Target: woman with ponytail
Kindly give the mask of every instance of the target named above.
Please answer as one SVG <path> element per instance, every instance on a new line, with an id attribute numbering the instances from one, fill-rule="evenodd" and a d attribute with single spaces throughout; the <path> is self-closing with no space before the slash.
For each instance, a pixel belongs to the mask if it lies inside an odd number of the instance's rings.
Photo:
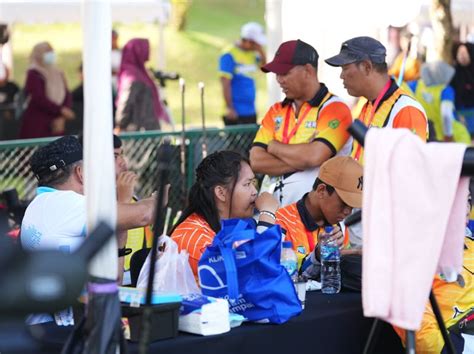
<path id="1" fill-rule="evenodd" d="M 216 233 L 220 231 L 222 219 L 235 218 L 251 218 L 254 214 L 255 209 L 260 210 L 258 225 L 269 227 L 275 223 L 275 213 L 278 207 L 278 202 L 268 193 L 263 193 L 257 197 L 257 191 L 255 185 L 255 176 L 251 169 L 248 161 L 237 152 L 227 151 L 221 151 L 210 154 L 200 163 L 196 170 L 196 180 L 189 193 L 188 205 L 172 231 L 171 236 L 177 243 L 180 250 L 186 250 L 189 254 L 189 261 L 194 274 L 197 275 L 197 265 L 207 245 L 211 244 Z"/>

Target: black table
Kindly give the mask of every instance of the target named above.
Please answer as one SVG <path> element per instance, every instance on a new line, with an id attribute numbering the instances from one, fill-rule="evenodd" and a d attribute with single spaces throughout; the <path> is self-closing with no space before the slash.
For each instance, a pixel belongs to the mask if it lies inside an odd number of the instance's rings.
<path id="1" fill-rule="evenodd" d="M 150 353 L 183 354 L 187 353 L 198 354 L 219 353 L 234 354 L 258 354 L 269 353 L 273 354 L 314 353 L 334 354 L 339 353 L 362 353 L 372 324 L 373 319 L 363 317 L 361 302 L 361 295 L 356 293 L 343 293 L 335 295 L 325 295 L 319 292 L 307 293 L 306 308 L 300 315 L 281 325 L 257 324 L 247 323 L 225 334 L 205 337 L 181 333 L 176 338 L 155 342 L 150 345 Z M 384 323 L 377 342 L 375 353 L 393 354 L 404 353 L 400 340 L 390 326 Z M 130 353 L 138 353 L 138 346 L 135 342 L 129 346 Z"/>
<path id="2" fill-rule="evenodd" d="M 280 354 L 293 354 L 322 353 L 326 354 L 349 353 L 362 353 L 366 341 L 372 324 L 373 319 L 363 317 L 360 294 L 354 293 L 343 293 L 335 295 L 325 295 L 318 292 L 307 293 L 306 308 L 300 315 L 281 325 L 257 324 L 247 323 L 224 334 L 204 337 L 180 332 L 177 338 L 158 341 L 150 344 L 150 353 L 177 354 L 206 354 L 210 353 L 237 354 Z M 28 336 L 26 331 L 10 322 L 0 325 L 0 353 L 59 353 L 62 345 L 60 340 L 61 334 L 50 331 L 50 340 L 34 341 Z M 405 353 L 398 338 L 390 326 L 384 323 L 380 333 L 374 353 L 395 354 Z M 138 343 L 129 343 L 129 353 L 138 353 Z"/>

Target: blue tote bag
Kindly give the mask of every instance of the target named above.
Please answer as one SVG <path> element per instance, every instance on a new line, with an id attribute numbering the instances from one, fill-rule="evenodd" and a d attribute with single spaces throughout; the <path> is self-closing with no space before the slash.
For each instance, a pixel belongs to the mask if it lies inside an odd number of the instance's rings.
<path id="1" fill-rule="evenodd" d="M 198 270 L 200 286 L 204 295 L 228 299 L 231 312 L 240 314 L 251 321 L 282 323 L 297 315 L 302 311 L 300 302 L 291 279 L 285 268 L 280 265 L 281 243 L 281 230 L 279 224 L 269 228 L 262 234 L 256 232 L 253 220 L 234 219 L 222 220 L 222 230 L 215 236 L 212 245 L 208 246 L 199 261 Z M 234 242 L 248 240 L 234 249 L 233 246 Z"/>

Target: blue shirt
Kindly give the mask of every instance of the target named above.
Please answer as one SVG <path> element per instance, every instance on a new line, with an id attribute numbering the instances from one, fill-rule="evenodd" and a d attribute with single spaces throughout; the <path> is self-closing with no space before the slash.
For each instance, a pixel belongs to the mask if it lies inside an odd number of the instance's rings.
<path id="1" fill-rule="evenodd" d="M 255 75 L 259 70 L 259 65 L 260 59 L 257 53 L 253 51 L 244 51 L 235 45 L 224 51 L 219 60 L 219 68 L 220 76 L 229 78 L 231 80 L 232 102 L 234 108 L 239 116 L 247 116 L 256 114 L 255 103 L 256 94 Z"/>

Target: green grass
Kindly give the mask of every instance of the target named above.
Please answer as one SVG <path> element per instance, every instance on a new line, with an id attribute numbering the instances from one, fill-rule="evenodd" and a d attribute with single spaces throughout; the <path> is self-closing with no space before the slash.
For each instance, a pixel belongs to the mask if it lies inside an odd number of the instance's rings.
<path id="1" fill-rule="evenodd" d="M 220 126 L 223 102 L 217 70 L 219 56 L 223 47 L 239 38 L 240 28 L 243 23 L 250 21 L 264 22 L 264 0 L 194 0 L 188 14 L 187 31 L 177 32 L 168 27 L 165 31 L 166 63 L 166 70 L 178 72 L 186 81 L 186 123 L 190 126 L 200 125 L 200 99 L 197 83 L 202 80 L 205 84 L 205 107 L 208 126 Z M 14 78 L 20 85 L 24 84 L 28 58 L 32 47 L 38 42 L 48 40 L 58 53 L 58 65 L 65 71 L 70 89 L 79 83 L 78 67 L 81 61 L 82 30 L 79 24 L 60 24 L 38 25 L 17 24 L 14 28 L 13 37 L 13 44 L 15 67 Z M 125 24 L 116 23 L 114 26 L 120 34 L 120 45 L 122 46 L 130 39 L 136 37 L 144 37 L 149 39 L 152 46 L 151 59 L 147 65 L 156 68 L 158 33 L 158 25 L 145 23 Z M 181 120 L 181 101 L 178 82 L 169 82 L 166 93 L 174 119 L 179 127 Z M 262 73 L 257 80 L 258 91 L 257 108 L 262 115 L 265 108 L 265 78 Z"/>

